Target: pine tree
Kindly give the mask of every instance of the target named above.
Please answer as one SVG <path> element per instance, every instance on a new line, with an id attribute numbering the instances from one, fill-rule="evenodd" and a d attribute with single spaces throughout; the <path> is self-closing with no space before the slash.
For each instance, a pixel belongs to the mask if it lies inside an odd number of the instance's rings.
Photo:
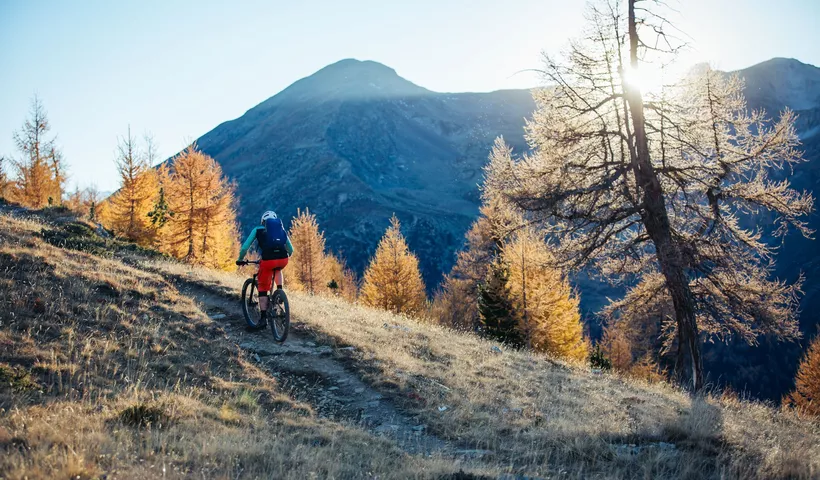
<path id="1" fill-rule="evenodd" d="M 169 206 L 165 197 L 164 187 L 160 186 L 159 193 L 157 199 L 152 208 L 147 215 L 150 220 L 151 224 L 154 229 L 158 230 L 165 226 L 168 220 L 174 214 L 170 210 Z"/>
<path id="2" fill-rule="evenodd" d="M 318 293 L 326 290 L 329 281 L 325 257 L 325 242 L 324 235 L 319 229 L 315 216 L 306 209 L 305 211 L 297 210 L 297 216 L 292 220 L 289 235 L 294 248 L 294 253 L 290 260 L 290 270 L 297 286 L 312 294 Z"/>
<path id="3" fill-rule="evenodd" d="M 787 397 L 786 402 L 795 407 L 808 414 L 820 416 L 820 334 L 811 343 L 806 353 L 799 366 L 795 381 L 795 389 Z"/>
<path id="4" fill-rule="evenodd" d="M 199 151 L 194 144 L 174 158 L 167 179 L 163 183 L 168 205 L 174 216 L 168 218 L 164 229 L 163 250 L 177 258 L 193 263 L 228 270 L 233 269 L 233 262 L 238 252 L 236 217 L 233 205 L 234 199 L 234 186 L 223 177 L 221 168 L 212 158 Z"/>
<path id="5" fill-rule="evenodd" d="M 129 126 L 127 136 L 120 140 L 118 147 L 118 156 L 115 160 L 121 181 L 120 189 L 106 201 L 105 216 L 105 224 L 117 234 L 129 240 L 144 245 L 149 245 L 153 243 L 155 232 L 148 216 L 158 189 L 158 179 L 156 171 L 151 168 L 146 154 L 139 149 L 135 139 L 132 135 Z"/>
<path id="6" fill-rule="evenodd" d="M 397 314 L 419 315 L 424 311 L 426 303 L 425 288 L 418 265 L 418 258 L 411 252 L 400 230 L 400 224 L 398 218 L 394 215 L 391 219 L 391 225 L 386 231 L 378 246 L 375 254 L 366 270 L 360 298 L 363 304 L 384 309 Z"/>
<path id="7" fill-rule="evenodd" d="M 332 294 L 340 297 L 352 303 L 356 301 L 358 294 L 358 284 L 356 276 L 354 272 L 346 266 L 344 259 L 332 254 L 328 254 L 325 258 L 327 277 L 331 279 L 328 283 L 328 288 Z M 336 287 L 331 287 L 332 283 Z"/>
<path id="8" fill-rule="evenodd" d="M 525 347 L 526 341 L 519 327 L 518 318 L 514 310 L 515 308 L 510 299 L 509 291 L 507 286 L 508 274 L 505 268 L 499 261 L 495 261 L 490 266 L 484 282 L 480 283 L 477 288 L 477 309 L 480 321 L 480 332 L 484 335 L 516 348 Z"/>
<path id="9" fill-rule="evenodd" d="M 507 285 L 510 301 L 518 318 L 518 327 L 528 347 L 534 350 L 561 357 L 582 360 L 587 359 L 589 352 L 589 341 L 584 337 L 579 308 L 579 302 L 567 280 L 560 271 L 551 266 L 554 262 L 545 242 L 536 236 L 532 230 L 523 229 L 504 244 L 500 258 L 508 274 Z"/>
<path id="10" fill-rule="evenodd" d="M 39 98 L 35 97 L 32 102 L 30 117 L 24 123 L 20 131 L 14 133 L 14 142 L 22 157 L 18 159 L 12 159 L 11 164 L 15 172 L 16 181 L 12 190 L 12 196 L 14 200 L 25 206 L 33 208 L 40 208 L 61 203 L 62 199 L 62 189 L 65 182 L 65 163 L 60 151 L 56 148 L 54 139 L 46 139 L 47 135 L 51 128 L 44 108 Z"/>

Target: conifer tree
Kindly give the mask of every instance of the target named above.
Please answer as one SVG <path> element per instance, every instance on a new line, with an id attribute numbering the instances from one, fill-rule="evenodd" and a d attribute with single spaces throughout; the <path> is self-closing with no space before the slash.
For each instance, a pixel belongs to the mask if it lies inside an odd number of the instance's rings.
<path id="1" fill-rule="evenodd" d="M 14 170 L 16 180 L 12 191 L 14 200 L 28 207 L 35 208 L 42 208 L 50 204 L 55 205 L 62 202 L 62 189 L 65 182 L 65 163 L 61 153 L 55 145 L 55 140 L 46 138 L 51 127 L 44 108 L 39 98 L 35 97 L 32 102 L 30 116 L 24 123 L 20 131 L 14 133 L 14 142 L 22 156 L 17 159 L 11 159 L 11 164 Z"/>
<path id="2" fill-rule="evenodd" d="M 480 332 L 484 335 L 516 348 L 524 347 L 526 342 L 518 324 L 518 318 L 515 313 L 514 306 L 510 300 L 509 290 L 507 286 L 508 274 L 501 262 L 495 260 L 490 266 L 484 281 L 477 286 L 477 308 L 480 321 Z"/>
<path id="3" fill-rule="evenodd" d="M 794 391 L 790 393 L 786 399 L 787 403 L 795 407 L 808 414 L 820 416 L 820 334 L 811 343 L 806 353 L 799 366 L 795 381 L 795 387 Z"/>
<path id="4" fill-rule="evenodd" d="M 442 284 L 436 294 L 431 310 L 431 316 L 441 324 L 461 330 L 478 330 L 482 321 L 478 309 L 479 286 L 487 279 L 494 261 L 500 252 L 503 240 L 513 229 L 521 223 L 520 217 L 515 216 L 509 208 L 502 205 L 493 198 L 484 195 L 479 218 L 475 221 L 466 235 L 466 248 L 458 254 L 457 261 L 450 273 L 446 275 Z"/>
<path id="5" fill-rule="evenodd" d="M 391 219 L 391 224 L 382 238 L 364 276 L 364 282 L 361 292 L 360 299 L 363 304 L 384 309 L 399 314 L 418 315 L 424 311 L 426 300 L 425 288 L 418 265 L 418 258 L 411 252 L 400 230 L 400 224 L 398 218 L 394 215 Z"/>
<path id="6" fill-rule="evenodd" d="M 152 208 L 147 215 L 150 220 L 152 227 L 157 230 L 161 229 L 166 224 L 168 220 L 174 214 L 170 210 L 168 203 L 165 197 L 164 187 L 160 186 L 159 192 L 157 199 Z"/>
<path id="7" fill-rule="evenodd" d="M 500 258 L 507 272 L 507 286 L 511 303 L 518 321 L 518 329 L 523 337 L 528 348 L 562 357 L 583 360 L 588 357 L 589 349 L 588 340 L 584 337 L 579 308 L 579 300 L 573 293 L 568 281 L 560 271 L 550 266 L 554 263 L 546 243 L 530 230 L 525 229 L 520 231 L 504 244 Z"/>
<path id="8" fill-rule="evenodd" d="M 555 257 L 562 269 L 588 268 L 611 282 L 628 280 L 635 285 L 617 306 L 623 315 L 671 308 L 673 315 L 663 320 L 666 345 L 675 349 L 675 374 L 697 392 L 705 382 L 699 342 L 708 337 L 724 338 L 733 335 L 753 344 L 760 334 L 786 340 L 798 337 L 797 313 L 800 282 L 791 285 L 771 278 L 774 249 L 762 239 L 764 234 L 785 235 L 790 229 L 810 236 L 806 220 L 813 207 L 813 195 L 793 189 L 786 178 L 792 166 L 803 161 L 793 113 L 786 111 L 774 122 L 761 111 L 749 111 L 743 96 L 743 81 L 705 68 L 658 92 L 643 91 L 630 75 L 674 61 L 677 46 L 664 13 L 666 2 L 611 1 L 590 5 L 585 37 L 571 43 L 564 58 L 546 58 L 544 73 L 550 87 L 534 91 L 536 110 L 526 128 L 531 152 L 514 158 L 502 141 L 495 146 L 484 188 L 498 193 L 552 239 Z M 750 228 L 741 219 L 750 211 L 769 219 Z"/>
<path id="9" fill-rule="evenodd" d="M 214 160 L 197 149 L 195 145 L 191 145 L 173 159 L 167 180 L 163 182 L 168 205 L 174 216 L 166 219 L 164 239 L 164 248 L 167 253 L 191 263 L 229 270 L 233 268 L 233 262 L 238 251 L 236 216 L 233 205 L 234 199 L 234 186 L 223 177 L 221 168 Z"/>
<path id="10" fill-rule="evenodd" d="M 358 294 L 358 284 L 355 273 L 346 266 L 344 259 L 332 254 L 330 254 L 325 257 L 327 276 L 330 280 L 327 286 L 331 293 L 344 299 L 352 303 L 356 301 Z M 332 283 L 336 287 L 331 287 Z"/>
<path id="11" fill-rule="evenodd" d="M 326 266 L 325 251 L 325 241 L 323 233 L 319 229 L 315 215 L 311 214 L 307 208 L 303 211 L 298 210 L 297 215 L 292 221 L 289 233 L 289 237 L 295 249 L 290 261 L 291 278 L 295 279 L 295 284 L 310 294 L 318 293 L 326 290 L 329 279 Z"/>
<path id="12" fill-rule="evenodd" d="M 108 199 L 105 211 L 105 224 L 117 234 L 129 240 L 144 245 L 150 245 L 154 239 L 155 231 L 148 216 L 158 189 L 158 180 L 156 171 L 151 168 L 146 152 L 140 151 L 135 138 L 131 134 L 129 126 L 127 136 L 120 140 L 118 147 L 118 156 L 115 160 L 121 181 L 120 189 Z"/>

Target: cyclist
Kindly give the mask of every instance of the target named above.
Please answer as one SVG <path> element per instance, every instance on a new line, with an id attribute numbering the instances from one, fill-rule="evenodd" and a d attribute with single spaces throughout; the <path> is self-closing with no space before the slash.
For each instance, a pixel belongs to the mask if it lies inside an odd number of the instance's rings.
<path id="1" fill-rule="evenodd" d="M 259 305 L 261 312 L 261 319 L 257 327 L 246 327 L 250 331 L 257 331 L 265 329 L 267 325 L 268 294 L 271 289 L 274 275 L 277 289 L 282 289 L 283 280 L 282 271 L 288 263 L 288 259 L 293 253 L 293 247 L 281 221 L 273 211 L 266 211 L 261 218 L 261 225 L 254 228 L 250 233 L 241 248 L 236 264 L 240 265 L 251 245 L 256 240 L 262 259 L 259 265 L 258 274 Z"/>

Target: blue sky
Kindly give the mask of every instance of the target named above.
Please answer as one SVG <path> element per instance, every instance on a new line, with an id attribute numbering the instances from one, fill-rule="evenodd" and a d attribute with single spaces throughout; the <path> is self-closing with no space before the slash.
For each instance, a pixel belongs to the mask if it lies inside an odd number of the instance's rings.
<path id="1" fill-rule="evenodd" d="M 11 134 L 23 123 L 33 94 L 42 98 L 71 170 L 71 183 L 83 187 L 93 183 L 105 191 L 118 186 L 113 161 L 117 140 L 130 125 L 133 133 L 153 132 L 162 158 L 170 156 L 220 123 L 235 118 L 298 79 L 342 58 L 370 59 L 389 65 L 408 80 L 435 91 L 489 91 L 504 88 L 522 88 L 537 85 L 537 77 L 519 71 L 540 67 L 540 51 L 557 53 L 583 24 L 583 0 L 537 0 L 278 1 L 118 0 L 114 1 L 0 0 L 0 155 L 15 155 Z M 709 61 L 725 71 L 742 68 L 775 56 L 791 57 L 820 66 L 820 47 L 815 28 L 820 15 L 820 0 L 669 0 L 678 8 L 677 25 L 692 38 L 693 50 L 685 61 Z"/>

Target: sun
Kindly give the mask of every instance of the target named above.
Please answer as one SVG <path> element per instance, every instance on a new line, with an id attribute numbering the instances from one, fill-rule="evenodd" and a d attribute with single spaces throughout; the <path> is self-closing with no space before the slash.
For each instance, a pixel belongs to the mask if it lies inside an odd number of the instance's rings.
<path id="1" fill-rule="evenodd" d="M 664 77 L 662 69 L 653 68 L 645 63 L 642 67 L 638 68 L 627 67 L 624 73 L 624 81 L 631 86 L 636 87 L 643 93 L 649 93 L 651 94 L 660 93 L 664 85 Z"/>

